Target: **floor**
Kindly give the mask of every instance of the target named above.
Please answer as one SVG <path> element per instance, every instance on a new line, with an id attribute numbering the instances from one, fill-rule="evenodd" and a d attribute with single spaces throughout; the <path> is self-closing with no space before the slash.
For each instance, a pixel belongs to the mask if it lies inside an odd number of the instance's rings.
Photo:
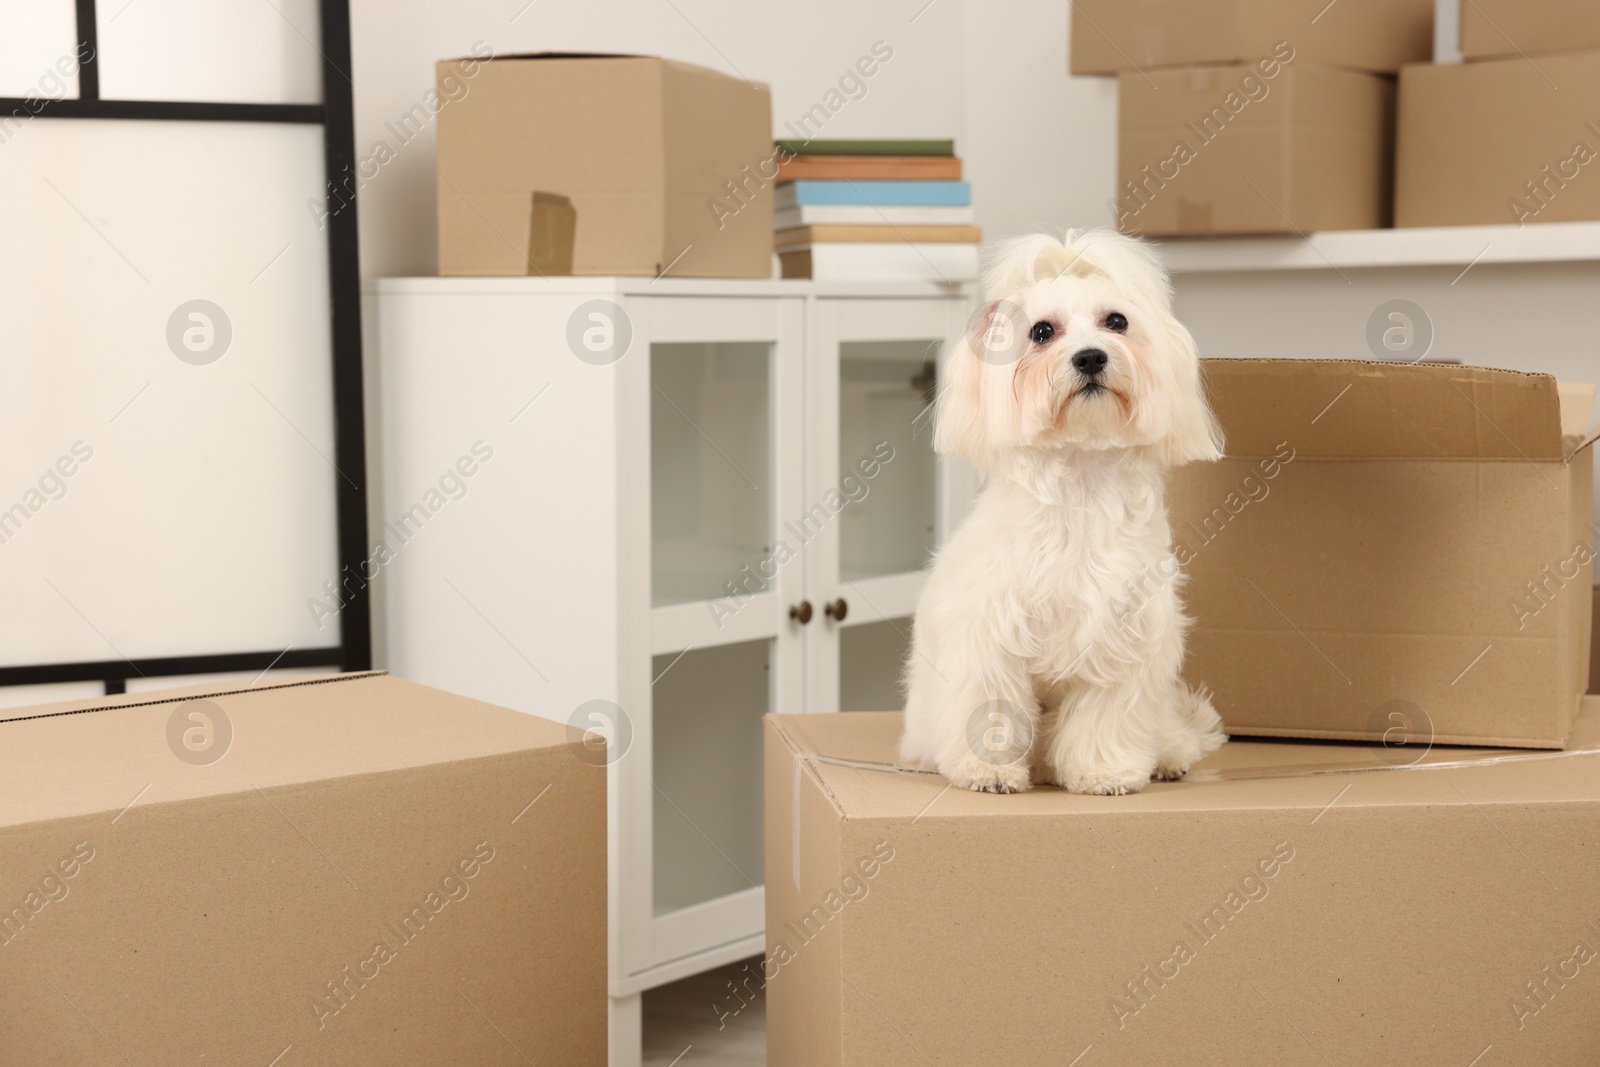
<path id="1" fill-rule="evenodd" d="M 724 1067 L 765 1067 L 765 1006 L 762 977 L 762 957 L 756 957 L 645 992 L 643 1002 L 643 1060 L 645 1067 L 696 1067 L 703 1064 Z"/>

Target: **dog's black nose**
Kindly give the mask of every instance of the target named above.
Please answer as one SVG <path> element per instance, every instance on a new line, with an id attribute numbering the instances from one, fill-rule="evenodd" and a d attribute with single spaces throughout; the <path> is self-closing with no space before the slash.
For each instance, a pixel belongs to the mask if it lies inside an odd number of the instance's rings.
<path id="1" fill-rule="evenodd" d="M 1079 350 L 1072 358 L 1072 364 L 1080 373 L 1089 378 L 1095 378 L 1102 374 L 1108 361 L 1108 356 L 1105 351 L 1097 348 Z"/>

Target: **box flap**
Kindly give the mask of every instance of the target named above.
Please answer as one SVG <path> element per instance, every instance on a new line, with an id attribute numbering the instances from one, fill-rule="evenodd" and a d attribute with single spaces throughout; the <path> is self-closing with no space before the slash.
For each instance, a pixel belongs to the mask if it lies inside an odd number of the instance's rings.
<path id="1" fill-rule="evenodd" d="M 1565 438 L 1581 438 L 1585 436 L 1596 392 L 1596 384 L 1572 382 L 1559 382 L 1558 387 L 1562 433 Z"/>
<path id="2" fill-rule="evenodd" d="M 1287 441 L 1303 458 L 1407 458 L 1539 461 L 1563 462 L 1563 415 L 1557 381 L 1549 375 L 1477 367 L 1336 360 L 1209 359 L 1203 362 L 1212 405 L 1225 431 L 1229 456 L 1266 457 Z"/>
<path id="3" fill-rule="evenodd" d="M 0 826 L 120 810 L 126 807 L 219 795 L 543 749 L 561 750 L 572 734 L 564 725 L 390 677 L 380 672 L 317 677 L 250 686 L 208 685 L 6 710 L 0 721 L 0 743 L 7 755 L 7 769 L 0 777 Z M 178 757 L 173 740 L 191 725 L 204 725 L 225 749 L 213 762 L 195 764 Z M 187 719 L 192 710 L 204 713 L 212 722 Z"/>
<path id="4" fill-rule="evenodd" d="M 1593 443 L 1600 428 L 1593 433 L 1589 432 L 1589 421 L 1596 392 L 1596 385 L 1587 383 L 1559 382 L 1558 386 L 1560 399 L 1563 445 L 1568 458 L 1587 445 Z"/>
<path id="5" fill-rule="evenodd" d="M 1586 698 L 1567 751 L 1547 752 L 1433 746 L 1414 766 L 1398 766 L 1379 757 L 1391 754 L 1372 744 L 1304 741 L 1234 740 L 1196 766 L 1182 782 L 1154 783 L 1138 794 L 1121 797 L 1077 796 L 1046 785 L 1013 796 L 993 796 L 953 788 L 939 775 L 895 769 L 902 713 L 776 716 L 774 725 L 816 773 L 844 819 L 910 819 L 1074 814 L 1083 815 L 1322 807 L 1335 797 L 1346 806 L 1467 803 L 1464 795 L 1480 801 L 1600 800 L 1600 697 Z"/>

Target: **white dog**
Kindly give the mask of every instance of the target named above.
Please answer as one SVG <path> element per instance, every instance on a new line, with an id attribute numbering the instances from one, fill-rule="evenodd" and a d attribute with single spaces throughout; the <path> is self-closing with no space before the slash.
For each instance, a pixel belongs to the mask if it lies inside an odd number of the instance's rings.
<path id="1" fill-rule="evenodd" d="M 917 611 L 906 675 L 907 703 L 901 759 L 972 790 L 1008 793 L 1042 780 L 1075 792 L 1118 795 L 1139 790 L 1153 778 L 1174 779 L 1227 739 L 1209 699 L 1180 680 L 1187 627 L 1163 497 L 1166 469 L 1186 462 L 1220 459 L 1223 439 L 1205 400 L 1193 338 L 1173 317 L 1170 282 L 1155 253 L 1140 241 L 1110 232 L 1071 232 L 1062 241 L 1039 234 L 999 246 L 984 274 L 984 308 L 950 354 L 937 410 L 936 449 L 968 458 L 987 479 L 971 513 L 934 559 Z"/>

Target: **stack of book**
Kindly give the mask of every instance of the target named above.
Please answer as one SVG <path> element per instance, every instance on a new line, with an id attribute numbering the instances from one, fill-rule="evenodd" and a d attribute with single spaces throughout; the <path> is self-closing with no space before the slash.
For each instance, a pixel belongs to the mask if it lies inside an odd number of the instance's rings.
<path id="1" fill-rule="evenodd" d="M 781 154 L 774 208 L 775 244 L 784 278 L 813 278 L 827 280 L 925 280 L 953 282 L 975 279 L 980 231 L 975 225 L 968 182 L 961 180 L 962 167 L 952 141 L 864 140 L 814 140 L 776 142 Z"/>

